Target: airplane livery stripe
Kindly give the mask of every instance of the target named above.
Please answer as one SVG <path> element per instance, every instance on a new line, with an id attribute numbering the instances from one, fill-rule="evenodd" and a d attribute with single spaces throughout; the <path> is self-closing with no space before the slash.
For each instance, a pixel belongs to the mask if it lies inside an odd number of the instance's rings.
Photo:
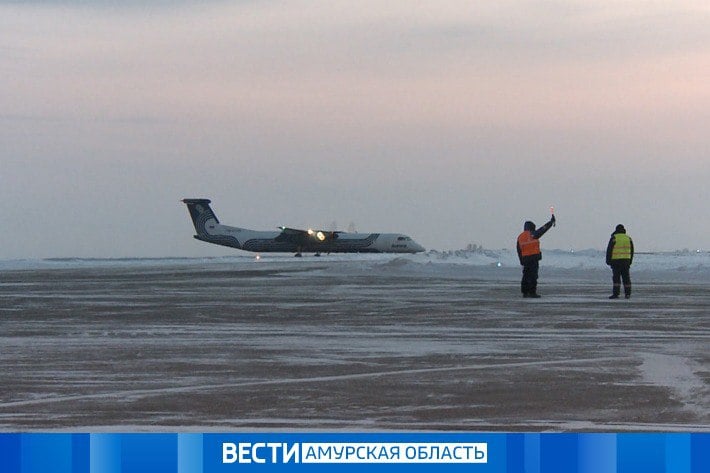
<path id="1" fill-rule="evenodd" d="M 315 242 L 307 242 L 301 246 L 300 251 L 318 252 L 380 251 L 368 248 L 376 241 L 380 234 L 374 233 L 365 238 L 357 239 L 347 239 L 330 241 L 326 243 Z M 280 242 L 273 239 L 251 239 L 244 242 L 241 248 L 248 251 L 259 252 L 287 252 L 298 251 L 300 245 L 288 241 Z"/>
<path id="2" fill-rule="evenodd" d="M 196 237 L 199 240 L 224 246 L 233 247 L 239 249 L 243 248 L 240 243 L 236 238 L 232 236 L 222 235 L 211 235 L 205 233 L 196 235 Z"/>
<path id="3" fill-rule="evenodd" d="M 206 230 L 206 222 L 211 219 L 214 219 L 210 212 L 201 211 L 198 216 L 195 222 L 195 226 L 199 236 L 210 236 Z M 199 206 L 198 209 L 199 211 Z"/>
<path id="4" fill-rule="evenodd" d="M 289 242 L 279 242 L 272 239 L 251 239 L 244 242 L 241 249 L 254 252 L 292 252 L 296 250 L 296 244 Z"/>

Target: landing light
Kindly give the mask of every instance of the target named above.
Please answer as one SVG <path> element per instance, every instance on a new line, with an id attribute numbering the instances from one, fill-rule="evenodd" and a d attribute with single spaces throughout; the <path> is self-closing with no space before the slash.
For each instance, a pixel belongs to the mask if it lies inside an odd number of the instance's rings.
<path id="1" fill-rule="evenodd" d="M 316 238 L 321 241 L 324 241 L 326 237 L 325 238 L 325 234 L 321 231 L 318 231 L 316 234 Z"/>
<path id="2" fill-rule="evenodd" d="M 307 232 L 309 235 L 313 235 L 314 233 L 314 231 L 313 230 L 309 228 L 307 231 Z"/>

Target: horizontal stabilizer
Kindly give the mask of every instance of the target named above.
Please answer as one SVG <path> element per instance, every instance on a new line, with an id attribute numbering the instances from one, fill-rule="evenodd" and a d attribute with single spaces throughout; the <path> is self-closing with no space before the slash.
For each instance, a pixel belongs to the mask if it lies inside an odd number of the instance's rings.
<path id="1" fill-rule="evenodd" d="M 210 199 L 191 198 L 193 199 L 188 198 L 181 201 L 187 205 L 187 206 L 194 225 L 198 235 L 206 234 L 205 227 L 205 223 L 212 218 L 218 225 L 219 221 L 210 206 Z"/>
<path id="2" fill-rule="evenodd" d="M 206 205 L 211 203 L 211 199 L 199 198 L 184 198 L 186 199 L 182 199 L 182 202 L 186 204 L 206 204 Z"/>

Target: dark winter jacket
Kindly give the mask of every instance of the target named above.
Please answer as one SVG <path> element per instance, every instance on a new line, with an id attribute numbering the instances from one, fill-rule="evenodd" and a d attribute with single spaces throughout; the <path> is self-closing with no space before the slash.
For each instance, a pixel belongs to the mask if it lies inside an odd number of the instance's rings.
<path id="1" fill-rule="evenodd" d="M 611 266 L 612 262 L 612 255 L 614 247 L 616 243 L 615 235 L 620 234 L 626 234 L 626 230 L 623 228 L 618 228 L 612 234 L 607 247 L 606 254 L 606 264 Z M 631 264 L 633 260 L 634 252 L 634 246 L 633 241 L 629 236 L 630 248 L 630 255 L 629 264 Z M 625 260 L 615 260 L 618 261 L 627 261 Z"/>

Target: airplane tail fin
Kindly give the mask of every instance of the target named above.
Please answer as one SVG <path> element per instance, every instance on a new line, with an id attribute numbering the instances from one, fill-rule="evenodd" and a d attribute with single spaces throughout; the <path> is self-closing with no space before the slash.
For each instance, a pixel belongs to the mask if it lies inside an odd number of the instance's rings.
<path id="1" fill-rule="evenodd" d="M 209 220 L 214 220 L 215 223 L 219 224 L 219 221 L 210 206 L 210 199 L 183 199 L 182 202 L 186 204 L 194 225 L 196 231 L 198 235 L 205 235 L 208 233 L 205 226 Z"/>

